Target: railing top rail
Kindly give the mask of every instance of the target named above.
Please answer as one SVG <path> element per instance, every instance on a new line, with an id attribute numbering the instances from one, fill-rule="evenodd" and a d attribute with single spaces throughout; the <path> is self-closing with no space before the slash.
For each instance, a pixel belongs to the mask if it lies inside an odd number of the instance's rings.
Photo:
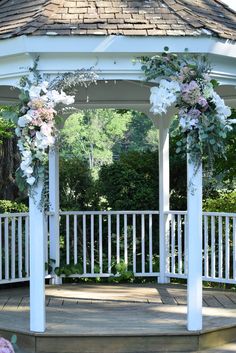
<path id="1" fill-rule="evenodd" d="M 170 211 L 165 211 L 164 214 L 167 215 L 173 214 L 176 215 L 186 215 L 187 213 L 187 211 L 182 211 L 168 210 Z"/>
<path id="2" fill-rule="evenodd" d="M 230 213 L 226 212 L 208 212 L 204 211 L 202 212 L 203 216 L 214 216 L 231 217 L 236 217 L 236 213 L 228 212 Z M 172 215 L 170 214 L 179 215 L 187 215 L 187 211 L 179 211 L 172 210 L 168 211 L 165 211 L 164 214 L 167 215 Z"/>
<path id="3" fill-rule="evenodd" d="M 151 211 L 153 210 L 147 211 L 149 210 L 143 211 L 139 211 L 133 210 L 135 211 L 60 211 L 60 215 L 120 215 L 125 214 L 129 215 L 138 214 L 159 214 L 159 211 Z"/>
<path id="4" fill-rule="evenodd" d="M 4 213 L 0 214 L 0 218 L 6 218 L 21 217 L 25 217 L 29 216 L 29 213 L 25 212 L 20 213 L 20 212 L 18 213 Z"/>
<path id="5" fill-rule="evenodd" d="M 236 217 L 236 213 L 218 212 L 203 212 L 203 215 L 206 216 L 221 216 L 225 217 L 223 216 L 228 217 Z"/>

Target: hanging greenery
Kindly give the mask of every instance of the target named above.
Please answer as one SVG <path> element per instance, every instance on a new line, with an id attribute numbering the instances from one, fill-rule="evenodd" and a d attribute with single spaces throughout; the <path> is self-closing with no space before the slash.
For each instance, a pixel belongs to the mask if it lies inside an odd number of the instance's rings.
<path id="1" fill-rule="evenodd" d="M 141 57 L 142 69 L 148 81 L 157 82 L 157 85 L 151 88 L 150 100 L 152 113 L 160 115 L 165 114 L 168 108 L 173 105 L 179 109 L 177 114 L 179 124 L 178 131 L 183 137 L 177 144 L 177 148 L 176 152 L 187 151 L 192 161 L 198 166 L 203 156 L 206 155 L 211 166 L 215 157 L 220 155 L 225 156 L 225 140 L 227 133 L 231 128 L 229 121 L 227 119 L 231 114 L 230 108 L 226 106 L 224 102 L 214 89 L 218 86 L 218 82 L 210 78 L 211 67 L 206 56 L 202 55 L 191 55 L 187 53 L 180 55 L 168 52 L 169 49 L 165 46 L 163 54 L 150 57 Z"/>
<path id="2" fill-rule="evenodd" d="M 58 76 L 51 81 L 45 80 L 37 69 L 39 58 L 37 58 L 32 69 L 30 69 L 30 75 L 22 77 L 20 82 L 21 92 L 19 97 L 20 103 L 19 115 L 17 119 L 17 126 L 15 130 L 18 140 L 18 146 L 21 156 L 21 163 L 18 172 L 18 180 L 21 184 L 21 188 L 27 186 L 30 194 L 32 194 L 40 179 L 43 180 L 44 184 L 42 199 L 40 207 L 46 207 L 48 177 L 47 172 L 48 152 L 49 148 L 54 146 L 57 140 L 58 132 L 56 125 L 56 117 L 59 111 L 62 112 L 64 106 L 68 106 L 74 104 L 74 97 L 70 92 L 75 92 L 79 85 L 87 86 L 92 82 L 96 82 L 97 75 L 90 70 L 67 73 Z"/>

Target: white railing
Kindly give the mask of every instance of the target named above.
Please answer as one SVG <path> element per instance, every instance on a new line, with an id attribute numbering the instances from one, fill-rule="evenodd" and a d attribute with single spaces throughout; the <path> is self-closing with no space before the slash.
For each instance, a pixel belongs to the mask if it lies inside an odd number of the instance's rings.
<path id="1" fill-rule="evenodd" d="M 24 281 L 29 279 L 29 219 L 27 213 L 12 213 L 10 214 L 0 214 L 0 283 L 4 283 L 17 282 Z"/>
<path id="2" fill-rule="evenodd" d="M 71 277 L 108 277 L 115 274 L 115 268 L 116 264 L 124 263 L 129 271 L 133 272 L 135 276 L 158 276 L 159 248 L 158 249 L 159 237 L 159 211 L 88 211 L 84 212 L 60 212 L 60 234 L 64 235 L 61 240 L 63 244 L 60 255 L 60 262 L 64 265 L 74 264 L 80 273 L 72 274 Z"/>
<path id="3" fill-rule="evenodd" d="M 122 264 L 136 276 L 151 277 L 159 277 L 159 211 L 69 211 L 60 213 L 60 268 L 74 267 L 75 271 L 69 277 L 106 277 L 113 276 L 117 271 L 117 264 Z M 203 212 L 203 281 L 236 284 L 236 213 Z M 0 214 L 0 283 L 7 283 L 25 281 L 29 279 L 29 213 L 13 213 L 11 214 Z M 187 211 L 170 211 L 165 213 L 166 221 L 166 251 L 167 271 L 164 275 L 171 278 L 187 278 L 187 264 L 188 260 L 187 245 L 188 238 L 187 231 Z M 45 263 L 50 263 L 50 239 L 49 220 L 52 214 L 48 214 L 45 220 Z M 51 277 L 46 270 L 46 277 Z"/>
<path id="4" fill-rule="evenodd" d="M 203 212 L 203 280 L 205 281 L 225 283 L 236 283 L 236 213 Z M 187 263 L 188 259 L 187 248 L 187 242 L 188 238 L 187 233 L 187 212 L 179 211 L 171 211 L 166 213 L 168 226 L 167 227 L 167 235 L 166 239 L 167 243 L 167 259 L 169 271 L 166 275 L 169 277 L 187 278 Z"/>

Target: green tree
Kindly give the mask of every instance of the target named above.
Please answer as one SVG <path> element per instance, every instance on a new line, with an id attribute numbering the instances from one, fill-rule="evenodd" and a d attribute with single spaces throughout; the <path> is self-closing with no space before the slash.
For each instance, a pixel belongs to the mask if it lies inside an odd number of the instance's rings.
<path id="1" fill-rule="evenodd" d="M 14 134 L 15 125 L 10 119 L 11 117 L 16 116 L 16 107 L 12 107 L 0 106 L 0 199 L 6 199 L 13 200 L 19 197 L 19 193 L 18 188 L 16 184 L 15 177 L 15 172 L 19 164 L 19 154 L 17 148 L 17 140 Z"/>
<path id="2" fill-rule="evenodd" d="M 69 159 L 65 158 L 60 158 L 60 206 L 62 210 L 84 210 L 93 208 L 96 209 L 98 208 L 98 198 L 96 189 L 91 175 L 91 171 L 88 167 L 87 163 L 79 158 L 74 157 Z"/>
<path id="3" fill-rule="evenodd" d="M 68 118 L 62 131 L 62 155 L 73 156 L 78 156 L 88 162 L 90 169 L 99 169 L 101 165 L 112 163 L 113 157 L 113 153 L 112 148 L 117 141 L 122 138 L 132 118 L 131 113 L 122 114 L 115 110 L 107 109 L 99 109 L 97 110 L 87 110 L 74 114 Z"/>

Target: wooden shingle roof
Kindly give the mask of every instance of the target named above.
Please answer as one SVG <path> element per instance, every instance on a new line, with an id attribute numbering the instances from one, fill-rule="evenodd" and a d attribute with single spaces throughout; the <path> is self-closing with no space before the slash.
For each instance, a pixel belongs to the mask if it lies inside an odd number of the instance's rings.
<path id="1" fill-rule="evenodd" d="M 210 35 L 222 38 L 236 40 L 236 13 L 228 7 L 218 0 L 101 0 L 0 0 L 0 39 L 23 35 L 129 35 L 133 36 L 137 35 L 146 36 L 191 36 Z"/>

